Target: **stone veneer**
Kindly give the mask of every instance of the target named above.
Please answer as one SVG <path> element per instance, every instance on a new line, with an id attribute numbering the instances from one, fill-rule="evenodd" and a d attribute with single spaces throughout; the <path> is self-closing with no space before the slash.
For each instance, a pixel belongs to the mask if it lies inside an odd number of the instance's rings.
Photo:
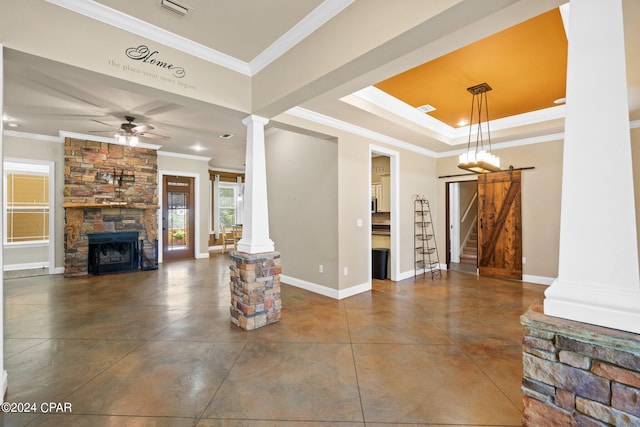
<path id="1" fill-rule="evenodd" d="M 281 314 L 280 282 L 281 264 L 279 252 L 272 252 L 256 254 L 249 254 L 237 251 L 230 254 L 231 263 L 230 268 L 231 272 L 230 276 L 231 304 L 230 310 L 232 323 L 245 330 L 253 330 L 280 320 Z"/>
<path id="2" fill-rule="evenodd" d="M 126 146 L 101 142 L 66 138 L 65 143 L 65 186 L 64 190 L 65 202 L 65 276 L 87 275 L 88 243 L 87 234 L 127 231 L 139 231 L 140 239 L 144 241 L 145 252 L 154 253 L 157 236 L 158 197 L 157 192 L 157 152 L 152 149 Z M 113 174 L 114 168 L 116 173 L 135 174 L 135 182 L 125 182 L 120 188 L 119 195 L 115 185 L 95 175 Z"/>
<path id="3" fill-rule="evenodd" d="M 640 335 L 543 315 L 542 303 L 535 303 L 520 319 L 525 328 L 523 343 L 523 379 L 522 388 L 524 403 L 523 426 L 583 426 L 587 427 L 622 426 L 640 426 Z"/>

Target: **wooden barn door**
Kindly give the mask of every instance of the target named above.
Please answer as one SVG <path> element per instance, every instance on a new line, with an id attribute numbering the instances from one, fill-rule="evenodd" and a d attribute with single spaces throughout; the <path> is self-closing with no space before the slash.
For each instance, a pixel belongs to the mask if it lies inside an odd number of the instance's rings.
<path id="1" fill-rule="evenodd" d="M 479 275 L 517 279 L 522 279 L 522 240 L 521 217 L 521 171 L 511 171 L 479 175 L 478 180 L 478 252 Z"/>

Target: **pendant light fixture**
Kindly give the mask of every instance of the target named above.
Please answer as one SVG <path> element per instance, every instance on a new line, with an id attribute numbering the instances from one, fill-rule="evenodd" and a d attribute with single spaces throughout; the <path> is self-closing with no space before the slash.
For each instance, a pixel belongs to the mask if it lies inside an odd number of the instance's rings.
<path id="1" fill-rule="evenodd" d="M 490 153 L 491 145 L 488 108 L 487 92 L 493 89 L 487 83 L 483 83 L 466 89 L 472 94 L 471 117 L 469 125 L 469 134 L 467 152 L 460 155 L 458 167 L 476 173 L 486 173 L 500 171 L 500 158 Z M 487 141 L 486 148 L 482 130 L 482 111 L 483 107 L 485 111 L 485 121 L 487 133 Z M 474 117 L 477 109 L 477 121 L 475 143 L 475 147 L 472 147 L 471 141 L 473 131 Z"/>

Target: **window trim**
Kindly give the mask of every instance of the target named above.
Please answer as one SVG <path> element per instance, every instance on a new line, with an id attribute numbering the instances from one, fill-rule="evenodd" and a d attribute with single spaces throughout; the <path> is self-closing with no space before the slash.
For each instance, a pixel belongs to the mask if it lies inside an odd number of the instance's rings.
<path id="1" fill-rule="evenodd" d="M 213 200 L 213 208 L 210 212 L 211 234 L 216 235 L 216 230 L 220 235 L 222 232 L 222 224 L 220 221 L 220 193 L 219 188 L 234 188 L 235 206 L 235 225 L 242 224 L 243 222 L 243 202 L 242 197 L 244 183 L 240 182 L 218 181 L 217 185 L 218 187 L 218 191 L 213 190 L 211 192 Z M 210 185 L 215 187 L 215 182 L 212 181 Z"/>
<path id="2" fill-rule="evenodd" d="M 238 214 L 239 210 L 238 201 L 238 184 L 230 182 L 219 182 L 219 188 L 221 189 L 225 188 L 229 188 L 233 189 L 233 196 L 235 200 L 234 207 L 233 206 L 235 223 L 230 225 L 234 225 L 238 224 Z M 220 196 L 220 191 L 218 197 L 216 201 L 216 214 L 218 218 L 218 223 L 221 228 L 224 226 L 221 221 L 220 214 L 221 209 Z"/>
<path id="3" fill-rule="evenodd" d="M 55 231 L 55 162 L 50 161 L 16 158 L 5 157 L 3 163 L 3 188 L 2 213 L 3 229 L 6 231 L 3 234 L 2 243 L 5 248 L 17 248 L 50 246 L 49 255 L 50 270 L 54 263 L 55 257 L 54 239 Z M 32 241 L 28 242 L 7 242 L 7 215 L 8 211 L 7 206 L 7 173 L 19 173 L 48 176 L 49 182 L 49 202 L 48 206 L 49 216 L 49 238 L 45 240 Z"/>

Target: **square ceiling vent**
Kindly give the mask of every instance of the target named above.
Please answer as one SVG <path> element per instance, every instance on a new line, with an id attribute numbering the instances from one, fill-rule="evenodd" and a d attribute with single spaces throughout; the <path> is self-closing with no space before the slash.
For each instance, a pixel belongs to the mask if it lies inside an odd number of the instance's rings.
<path id="1" fill-rule="evenodd" d="M 423 105 L 415 108 L 423 113 L 428 113 L 436 110 L 436 108 L 428 104 L 424 104 L 426 105 Z"/>

